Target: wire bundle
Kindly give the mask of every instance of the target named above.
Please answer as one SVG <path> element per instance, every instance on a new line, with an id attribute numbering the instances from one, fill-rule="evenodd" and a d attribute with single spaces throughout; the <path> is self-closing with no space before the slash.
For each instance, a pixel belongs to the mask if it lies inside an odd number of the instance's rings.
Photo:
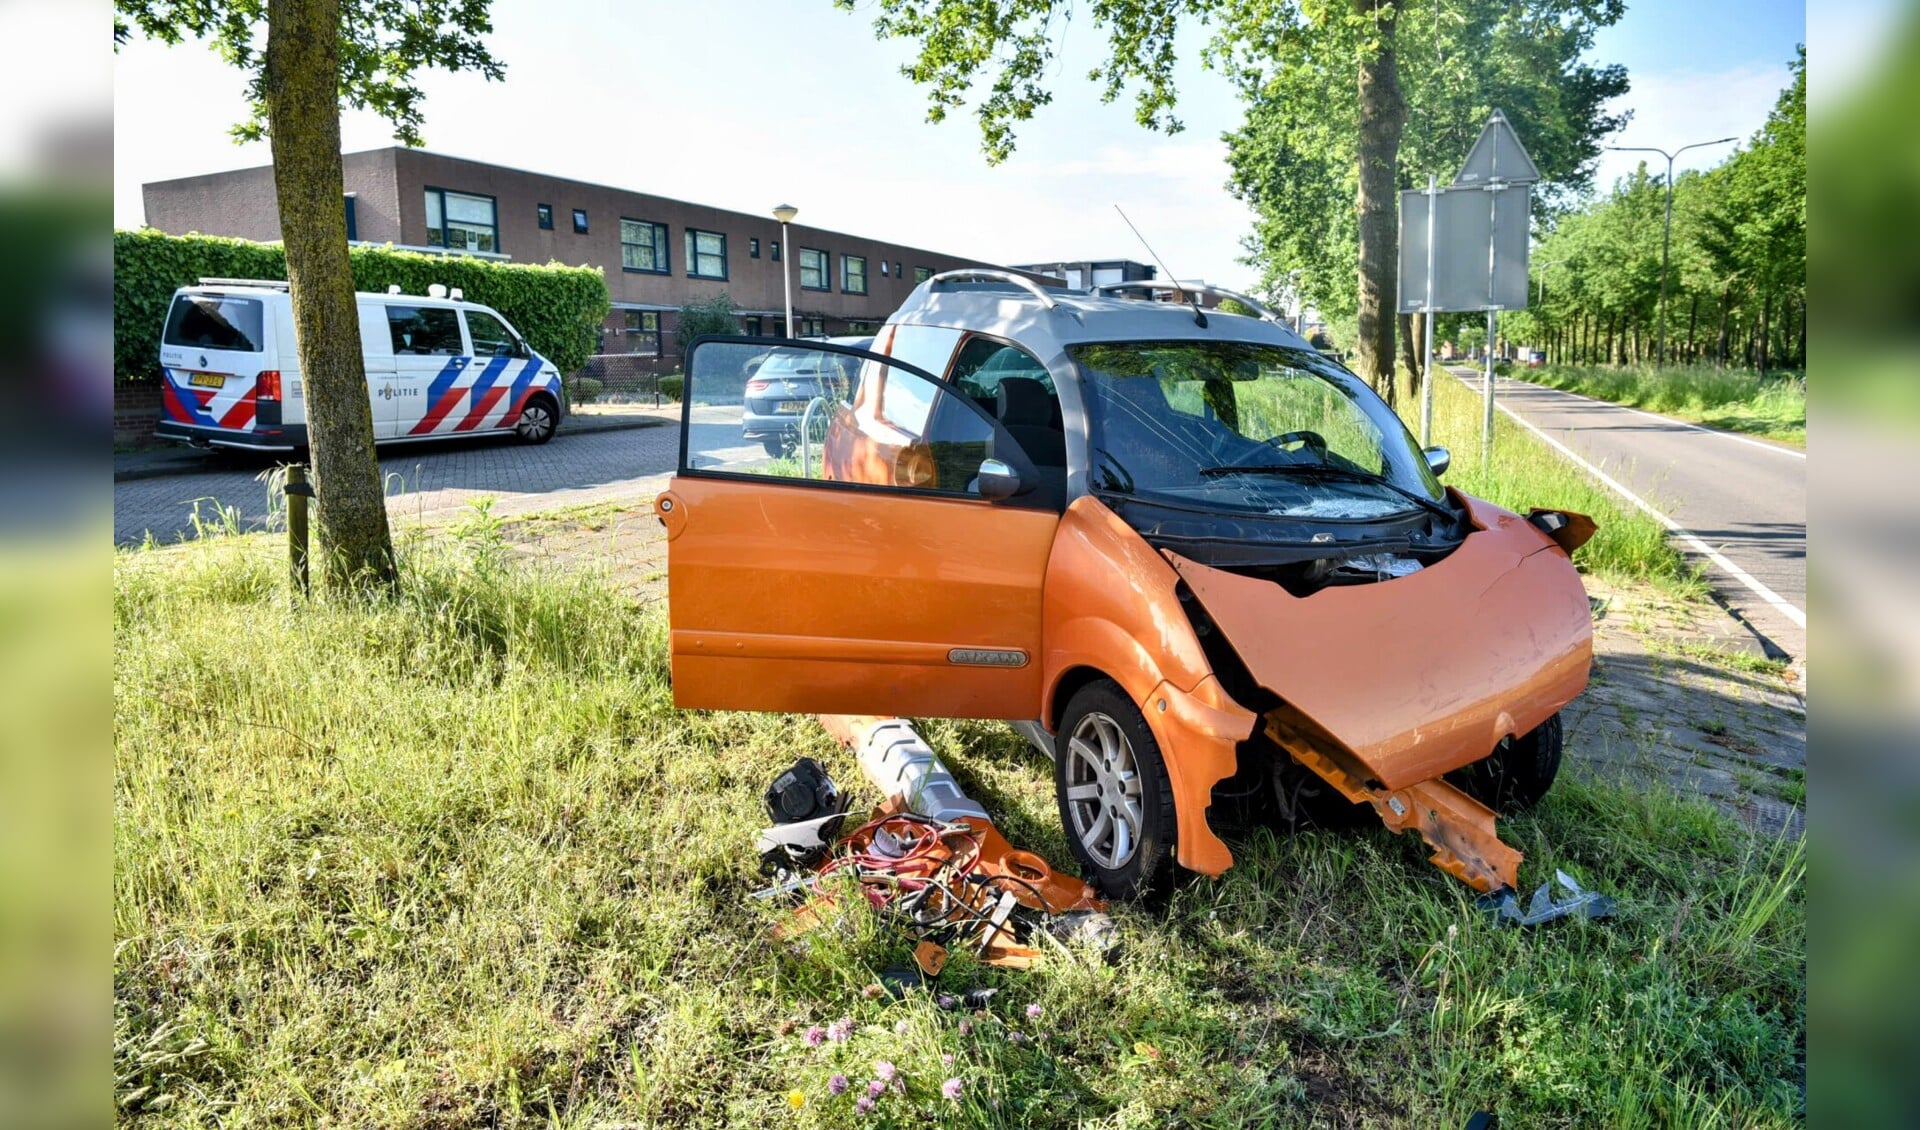
<path id="1" fill-rule="evenodd" d="M 958 938 L 982 938 L 993 925 L 994 910 L 1008 892 L 1028 909 L 1052 913 L 1047 901 L 1031 883 L 1000 871 L 982 870 L 983 835 L 965 823 L 944 823 L 910 812 L 897 812 L 873 820 L 844 837 L 835 855 L 818 871 L 820 880 L 839 873 L 852 878 L 875 908 L 892 913 L 913 940 L 945 945 Z"/>

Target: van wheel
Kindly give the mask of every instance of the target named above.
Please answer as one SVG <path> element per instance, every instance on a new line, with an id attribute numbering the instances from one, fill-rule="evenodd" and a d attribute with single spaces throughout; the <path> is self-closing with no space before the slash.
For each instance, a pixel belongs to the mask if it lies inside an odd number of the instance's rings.
<path id="1" fill-rule="evenodd" d="M 557 427 L 557 415 L 552 400 L 545 396 L 535 396 L 523 407 L 520 418 L 515 427 L 516 435 L 524 442 L 535 445 L 544 444 L 553 437 Z"/>
<path id="2" fill-rule="evenodd" d="M 1068 703 L 1056 743 L 1056 796 L 1070 848 L 1094 883 L 1107 896 L 1126 900 L 1161 890 L 1172 873 L 1177 824 L 1170 782 L 1156 741 L 1138 708 L 1116 683 L 1103 679 L 1081 688 Z"/>
<path id="3" fill-rule="evenodd" d="M 1556 713 L 1534 730 L 1495 749 L 1490 756 L 1447 775 L 1452 783 L 1497 812 L 1504 814 L 1520 812 L 1536 805 L 1547 793 L 1556 777 L 1562 760 L 1564 737 L 1561 716 Z"/>

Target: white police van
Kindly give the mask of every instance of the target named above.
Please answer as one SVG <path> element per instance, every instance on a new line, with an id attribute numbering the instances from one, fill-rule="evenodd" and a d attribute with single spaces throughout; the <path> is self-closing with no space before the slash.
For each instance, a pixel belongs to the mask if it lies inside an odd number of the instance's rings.
<path id="1" fill-rule="evenodd" d="M 546 443 L 562 420 L 565 400 L 557 367 L 533 351 L 499 313 L 435 284 L 428 296 L 358 293 L 360 334 L 377 443 L 512 432 L 528 443 Z M 157 436 L 196 445 L 284 451 L 307 445 L 307 419 L 287 283 L 264 280 L 203 278 L 199 285 L 178 289 L 167 314 L 160 353 L 163 405 Z"/>

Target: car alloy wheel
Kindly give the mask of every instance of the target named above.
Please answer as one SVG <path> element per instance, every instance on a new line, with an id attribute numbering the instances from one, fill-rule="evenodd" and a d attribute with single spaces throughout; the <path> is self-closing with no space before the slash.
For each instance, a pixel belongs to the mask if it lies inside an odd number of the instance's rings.
<path id="1" fill-rule="evenodd" d="M 527 404 L 523 410 L 515 432 L 526 442 L 537 444 L 546 442 L 554 434 L 555 424 L 553 412 L 544 401 L 536 400 Z"/>
<path id="2" fill-rule="evenodd" d="M 1067 739 L 1065 755 L 1066 790 L 1065 798 L 1073 832 L 1091 859 L 1102 868 L 1118 871 L 1131 861 L 1141 840 L 1141 780 L 1133 750 L 1118 721 L 1098 710 L 1085 713 Z"/>

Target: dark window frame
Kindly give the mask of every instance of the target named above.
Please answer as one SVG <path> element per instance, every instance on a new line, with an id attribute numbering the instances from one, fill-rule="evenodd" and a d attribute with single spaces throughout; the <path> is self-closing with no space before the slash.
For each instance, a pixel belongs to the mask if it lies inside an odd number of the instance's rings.
<path id="1" fill-rule="evenodd" d="M 620 220 L 620 239 L 622 268 L 623 272 L 663 275 L 671 274 L 671 249 L 670 230 L 668 224 L 622 216 Z M 626 261 L 626 247 L 639 247 L 643 244 L 627 242 L 625 225 L 630 223 L 648 226 L 653 229 L 654 238 L 653 249 L 659 266 L 652 268 L 627 266 Z"/>
<path id="2" fill-rule="evenodd" d="M 770 259 L 775 262 L 781 261 L 781 244 L 779 240 L 770 241 Z"/>
<path id="3" fill-rule="evenodd" d="M 423 190 L 423 210 L 425 194 L 439 194 L 441 221 L 438 232 L 440 240 L 438 244 L 432 242 L 430 226 L 428 245 L 450 252 L 466 252 L 472 249 L 454 249 L 448 243 L 448 222 L 446 194 L 450 192 L 460 196 L 487 200 L 491 205 L 493 216 L 493 248 L 485 254 L 503 254 L 500 230 L 500 216 L 497 196 L 459 189 L 452 189 L 434 185 L 424 185 Z"/>
<path id="4" fill-rule="evenodd" d="M 553 230 L 554 224 L 554 213 L 552 205 L 547 203 L 537 203 L 536 210 L 536 218 L 537 226 L 542 230 Z"/>
<path id="5" fill-rule="evenodd" d="M 840 292 L 844 294 L 861 295 L 870 294 L 869 261 L 868 256 L 841 253 L 841 267 Z M 850 286 L 852 264 L 856 261 L 860 264 L 860 287 L 857 291 Z"/>
<path id="6" fill-rule="evenodd" d="M 589 234 L 590 227 L 588 210 L 583 208 L 575 208 L 571 210 L 573 230 L 575 234 Z"/>
<path id="7" fill-rule="evenodd" d="M 628 355 L 662 357 L 664 340 L 660 311 L 648 311 L 627 309 L 622 311 L 623 329 L 630 342 L 637 338 L 644 341 L 651 340 L 651 351 L 630 348 L 626 351 Z M 651 329 L 646 328 L 646 322 L 650 317 L 653 324 Z M 633 325 L 637 320 L 638 326 Z"/>
<path id="8" fill-rule="evenodd" d="M 915 265 L 914 270 L 914 277 L 916 286 L 929 280 L 932 276 L 934 272 L 931 268 Z"/>
<path id="9" fill-rule="evenodd" d="M 823 249 L 801 247 L 800 251 L 799 264 L 799 288 L 806 291 L 830 292 L 832 288 L 832 255 Z M 819 255 L 819 274 L 822 281 L 820 285 L 810 285 L 806 284 L 807 258 L 809 254 Z"/>
<path id="10" fill-rule="evenodd" d="M 450 357 L 470 355 L 466 329 L 457 309 L 450 306 L 428 305 L 389 302 L 382 304 L 386 316 L 392 349 L 396 357 L 407 356 Z M 443 352 L 405 348 L 397 338 L 393 337 L 398 325 L 394 315 L 397 310 L 413 311 L 424 319 L 427 312 L 444 315 L 454 332 L 456 348 L 451 352 Z"/>
<path id="11" fill-rule="evenodd" d="M 749 247 L 749 256 L 752 260 L 761 258 L 761 242 L 759 238 L 755 237 L 749 237 L 748 243 Z"/>
<path id="12" fill-rule="evenodd" d="M 712 230 L 685 227 L 684 238 L 687 245 L 685 268 L 685 275 L 689 278 L 722 281 L 729 281 L 729 268 L 726 233 Z M 703 235 L 717 237 L 720 242 L 720 270 L 719 274 L 705 273 L 699 270 L 701 255 L 698 251 L 698 238 Z"/>

